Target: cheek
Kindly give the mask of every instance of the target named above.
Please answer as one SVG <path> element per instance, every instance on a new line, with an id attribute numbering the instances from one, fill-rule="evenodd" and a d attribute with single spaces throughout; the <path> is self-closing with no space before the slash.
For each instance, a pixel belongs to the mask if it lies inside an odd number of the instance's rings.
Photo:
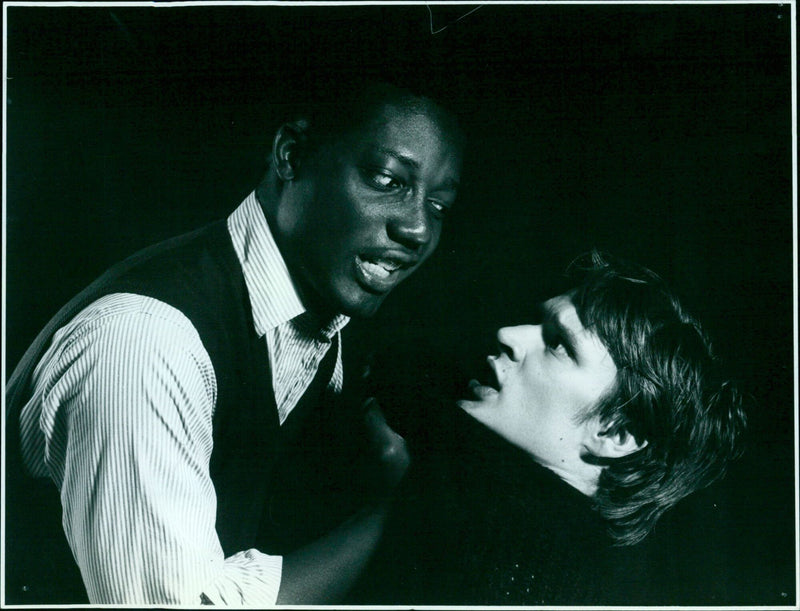
<path id="1" fill-rule="evenodd" d="M 540 411 L 557 400 L 564 387 L 564 376 L 558 368 L 550 366 L 546 356 L 539 358 L 530 357 L 530 352 L 526 359 L 525 378 L 520 386 L 520 390 L 535 410 Z"/>
<path id="2" fill-rule="evenodd" d="M 503 425 L 510 435 L 524 439 L 547 423 L 550 418 L 552 396 L 546 390 L 536 385 L 527 384 L 506 388 L 502 398 Z"/>
<path id="3" fill-rule="evenodd" d="M 369 211 L 359 201 L 341 194 L 330 194 L 318 200 L 313 213 L 307 218 L 308 226 L 312 228 L 306 237 L 307 245 L 316 244 L 318 250 L 349 250 L 357 247 L 357 243 L 363 240 L 363 236 L 373 234 L 378 226 L 376 220 L 370 216 Z"/>
<path id="4" fill-rule="evenodd" d="M 575 388 L 575 401 L 580 404 L 580 409 L 585 409 L 598 403 L 598 402 L 613 385 L 615 378 L 615 373 L 605 371 L 592 376 L 587 376 L 581 380 L 582 384 Z"/>
<path id="5" fill-rule="evenodd" d="M 322 202 L 327 206 L 326 216 L 329 227 L 339 227 L 341 234 L 356 236 L 374 233 L 381 230 L 385 223 L 386 209 L 385 205 L 364 193 L 362 189 L 353 188 L 343 192 L 336 194 L 327 201 Z"/>
<path id="6" fill-rule="evenodd" d="M 575 375 L 560 371 L 553 371 L 545 367 L 537 377 L 529 376 L 524 387 L 524 397 L 520 397 L 525 406 L 525 410 L 538 427 L 543 428 L 551 427 L 558 428 L 586 405 L 591 393 L 587 394 L 585 389 L 578 384 Z"/>
<path id="7" fill-rule="evenodd" d="M 442 221 L 433 217 L 430 222 L 431 231 L 431 235 L 429 251 L 433 252 L 432 251 L 436 249 L 439 243 L 441 237 L 442 231 Z"/>

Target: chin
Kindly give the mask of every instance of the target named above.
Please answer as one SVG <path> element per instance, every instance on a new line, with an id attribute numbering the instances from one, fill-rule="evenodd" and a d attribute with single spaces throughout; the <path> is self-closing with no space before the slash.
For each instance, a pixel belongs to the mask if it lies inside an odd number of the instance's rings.
<path id="1" fill-rule="evenodd" d="M 478 421 L 482 422 L 486 419 L 483 415 L 483 408 L 488 407 L 481 401 L 466 399 L 458 399 L 455 404 L 462 410 L 466 412 Z"/>
<path id="2" fill-rule="evenodd" d="M 504 414 L 495 403 L 483 400 L 460 399 L 456 401 L 456 405 L 474 419 L 483 425 L 499 434 L 503 426 Z"/>
<path id="3" fill-rule="evenodd" d="M 379 295 L 367 292 L 359 286 L 348 283 L 334 283 L 326 285 L 306 285 L 307 289 L 303 292 L 302 297 L 303 302 L 307 308 L 313 311 L 330 316 L 345 315 L 352 318 L 367 318 L 373 316 L 379 309 L 387 294 Z"/>
<path id="4" fill-rule="evenodd" d="M 347 298 L 339 297 L 338 302 L 340 312 L 352 318 L 368 318 L 374 316 L 380 308 L 386 296 L 387 295 L 377 295 L 361 292 L 361 295 L 352 295 Z"/>
<path id="5" fill-rule="evenodd" d="M 349 309 L 343 313 L 353 318 L 369 318 L 374 316 L 379 311 L 382 300 L 376 303 L 360 304 Z"/>

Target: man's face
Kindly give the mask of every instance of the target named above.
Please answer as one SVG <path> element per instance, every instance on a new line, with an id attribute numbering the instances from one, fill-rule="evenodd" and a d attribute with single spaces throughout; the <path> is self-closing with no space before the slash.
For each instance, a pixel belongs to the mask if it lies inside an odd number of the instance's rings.
<path id="1" fill-rule="evenodd" d="M 367 316 L 374 313 L 391 290 L 407 277 L 431 255 L 439 241 L 443 219 L 454 201 L 460 175 L 461 151 L 457 136 L 444 128 L 433 112 L 410 109 L 402 105 L 386 103 L 377 108 L 369 120 L 333 143 L 324 145 L 299 164 L 294 180 L 285 184 L 282 196 L 289 205 L 282 206 L 277 218 L 279 244 L 305 299 L 312 307 L 353 316 Z"/>
<path id="2" fill-rule="evenodd" d="M 515 445 L 526 451 L 539 463 L 558 472 L 564 469 L 582 448 L 591 429 L 588 423 L 580 421 L 586 409 L 596 405 L 615 380 L 617 369 L 609 353 L 596 335 L 583 327 L 575 308 L 566 294 L 545 302 L 543 306 L 543 324 L 501 328 L 498 334 L 501 354 L 487 358 L 491 372 L 488 383 L 483 385 L 474 380 L 470 382 L 471 399 L 459 401 L 459 406 L 479 421 Z"/>

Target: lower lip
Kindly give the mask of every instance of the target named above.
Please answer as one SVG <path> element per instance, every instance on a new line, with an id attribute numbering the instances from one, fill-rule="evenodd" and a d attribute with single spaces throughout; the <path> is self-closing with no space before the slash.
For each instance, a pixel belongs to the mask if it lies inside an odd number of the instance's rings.
<path id="1" fill-rule="evenodd" d="M 385 293 L 391 290 L 400 282 L 402 269 L 399 269 L 388 273 L 388 275 L 384 275 L 380 272 L 375 272 L 360 258 L 356 256 L 355 263 L 355 268 L 357 277 L 362 285 L 368 290 L 375 293 Z"/>
<path id="2" fill-rule="evenodd" d="M 479 400 L 482 400 L 489 397 L 497 395 L 498 391 L 494 388 L 490 386 L 483 385 L 475 380 L 471 380 L 469 384 L 469 389 L 475 398 Z"/>

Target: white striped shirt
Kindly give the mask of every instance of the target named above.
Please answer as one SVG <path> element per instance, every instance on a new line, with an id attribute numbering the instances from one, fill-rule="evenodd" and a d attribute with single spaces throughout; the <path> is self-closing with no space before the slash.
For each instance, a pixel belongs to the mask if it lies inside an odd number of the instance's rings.
<path id="1" fill-rule="evenodd" d="M 272 367 L 272 376 L 281 424 L 283 423 L 311 382 L 332 340 L 349 321 L 348 317 L 341 315 L 329 321 L 315 320 L 302 304 L 255 195 L 251 193 L 228 219 L 228 226 L 237 255 L 241 263 L 250 299 L 257 334 L 266 336 Z M 341 342 L 338 342 L 338 355 L 330 384 L 337 393 L 342 388 L 343 374 L 341 358 Z"/>
<path id="2" fill-rule="evenodd" d="M 34 395 L 22 410 L 22 445 L 26 465 L 36 474 L 53 478 L 61 493 L 64 530 L 79 566 L 91 603 L 198 605 L 202 593 L 214 603 L 263 607 L 275 604 L 281 578 L 282 558 L 249 549 L 225 558 L 215 530 L 216 497 L 208 469 L 213 446 L 212 422 L 217 390 L 213 366 L 193 325 L 180 311 L 158 300 L 134 294 L 111 294 L 96 300 L 58 331 L 33 374 Z M 230 216 L 227 224 L 243 269 L 257 331 L 267 343 L 280 418 L 284 420 L 315 375 L 319 362 L 348 319 L 342 315 L 319 329 L 310 324 L 253 193 Z M 339 391 L 342 383 L 341 350 L 329 385 Z"/>

